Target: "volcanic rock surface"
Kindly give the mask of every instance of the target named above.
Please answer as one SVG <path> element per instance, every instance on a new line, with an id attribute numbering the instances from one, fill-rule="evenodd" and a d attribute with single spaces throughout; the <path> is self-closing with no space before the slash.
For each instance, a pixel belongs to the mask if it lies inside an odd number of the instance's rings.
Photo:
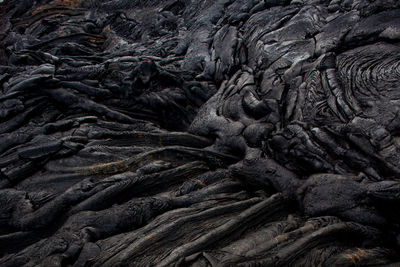
<path id="1" fill-rule="evenodd" d="M 135 0 L 1 0 L 0 5 L 0 266 L 400 266 L 400 2 L 396 0 Z"/>

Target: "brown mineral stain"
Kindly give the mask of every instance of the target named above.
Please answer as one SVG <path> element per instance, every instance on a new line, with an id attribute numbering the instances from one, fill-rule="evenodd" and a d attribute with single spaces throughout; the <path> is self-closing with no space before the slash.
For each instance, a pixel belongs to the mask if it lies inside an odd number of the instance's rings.
<path id="1" fill-rule="evenodd" d="M 79 169 L 75 172 L 85 175 L 92 175 L 96 174 L 113 173 L 125 171 L 128 167 L 128 163 L 127 162 L 122 160 L 122 161 L 107 163 L 103 163 L 90 166 L 85 168 Z"/>
<path id="2" fill-rule="evenodd" d="M 357 248 L 357 250 L 358 250 L 360 254 L 366 254 L 366 251 L 360 248 Z"/>
<path id="3" fill-rule="evenodd" d="M 345 256 L 349 259 L 350 259 L 355 266 L 356 262 L 356 261 L 353 255 L 351 254 L 346 254 Z"/>

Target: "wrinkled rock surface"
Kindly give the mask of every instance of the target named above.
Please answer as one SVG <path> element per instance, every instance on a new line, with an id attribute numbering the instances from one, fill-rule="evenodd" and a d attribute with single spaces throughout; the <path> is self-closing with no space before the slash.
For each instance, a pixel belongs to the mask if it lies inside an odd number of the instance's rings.
<path id="1" fill-rule="evenodd" d="M 400 2 L 396 0 L 166 0 L 2 0 L 0 4 L 0 266 L 399 266 L 400 260 Z"/>

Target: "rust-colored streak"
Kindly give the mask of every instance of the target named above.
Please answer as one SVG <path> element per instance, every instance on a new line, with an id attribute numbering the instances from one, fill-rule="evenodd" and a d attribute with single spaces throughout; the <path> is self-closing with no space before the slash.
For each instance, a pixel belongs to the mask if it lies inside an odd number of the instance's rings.
<path id="1" fill-rule="evenodd" d="M 79 8 L 81 5 L 81 0 L 55 0 L 46 5 L 40 6 L 32 11 L 32 15 L 37 15 L 35 14 L 50 12 L 51 9 L 59 8 L 74 9 Z"/>

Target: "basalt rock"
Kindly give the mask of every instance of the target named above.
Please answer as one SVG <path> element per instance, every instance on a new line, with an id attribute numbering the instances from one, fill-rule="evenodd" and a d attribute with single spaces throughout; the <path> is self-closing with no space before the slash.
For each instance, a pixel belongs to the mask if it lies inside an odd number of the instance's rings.
<path id="1" fill-rule="evenodd" d="M 400 262 L 400 3 L 394 0 L 294 0 L 290 1 L 256 0 L 167 0 L 130 1 L 126 0 L 2 0 L 0 4 L 0 266 L 398 266 Z"/>

